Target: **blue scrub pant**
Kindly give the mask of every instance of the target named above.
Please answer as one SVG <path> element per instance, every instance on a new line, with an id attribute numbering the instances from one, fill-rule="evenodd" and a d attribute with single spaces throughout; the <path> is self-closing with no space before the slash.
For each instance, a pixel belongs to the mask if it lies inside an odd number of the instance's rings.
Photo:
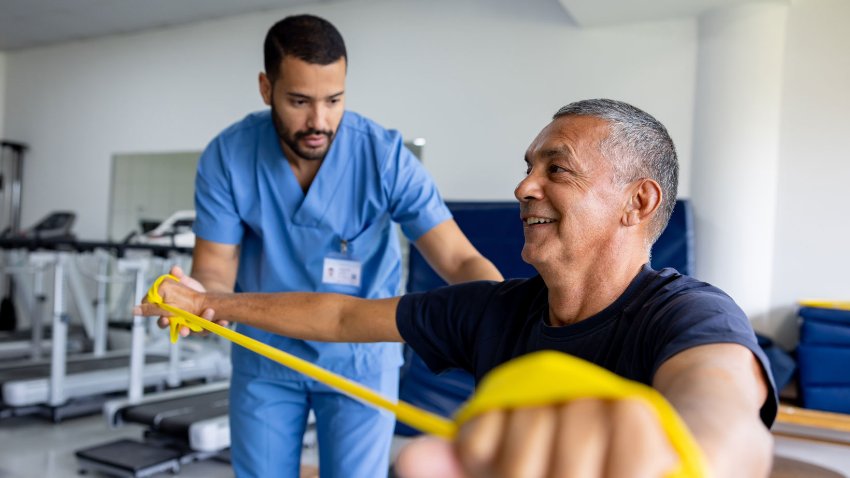
<path id="1" fill-rule="evenodd" d="M 394 415 L 361 403 L 314 381 L 285 381 L 235 373 L 231 377 L 230 399 L 229 403 L 232 465 L 237 477 L 272 477 L 297 478 L 299 474 L 303 437 L 310 407 L 315 411 L 319 453 L 319 471 L 322 478 L 346 477 L 355 478 L 387 477 L 388 473 L 390 448 L 395 421 Z M 390 368 L 372 376 L 360 377 L 355 380 L 393 399 L 398 397 L 398 368 Z"/>

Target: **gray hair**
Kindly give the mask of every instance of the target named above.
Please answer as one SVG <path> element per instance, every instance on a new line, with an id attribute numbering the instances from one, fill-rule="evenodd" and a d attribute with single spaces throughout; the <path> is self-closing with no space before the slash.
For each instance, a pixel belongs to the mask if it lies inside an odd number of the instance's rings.
<path id="1" fill-rule="evenodd" d="M 675 147 L 665 127 L 651 115 L 629 104 L 609 99 L 594 99 L 575 102 L 561 108 L 552 118 L 556 119 L 563 116 L 591 116 L 607 121 L 609 125 L 609 135 L 600 142 L 600 153 L 613 164 L 615 179 L 620 185 L 642 178 L 649 178 L 658 182 L 662 190 L 662 202 L 651 223 L 649 245 L 653 244 L 664 230 L 675 206 L 678 183 L 678 162 Z"/>

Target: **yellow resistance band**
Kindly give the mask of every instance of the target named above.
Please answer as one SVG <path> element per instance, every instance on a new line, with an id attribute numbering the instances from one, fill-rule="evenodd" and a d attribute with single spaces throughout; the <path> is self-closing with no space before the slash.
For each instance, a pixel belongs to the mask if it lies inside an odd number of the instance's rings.
<path id="1" fill-rule="evenodd" d="M 227 338 L 233 342 L 371 405 L 394 413 L 399 420 L 426 433 L 448 439 L 454 438 L 460 426 L 467 421 L 483 413 L 497 409 L 550 405 L 582 398 L 617 399 L 634 399 L 642 401 L 656 413 L 667 436 L 680 459 L 678 468 L 667 474 L 666 478 L 696 478 L 709 476 L 702 452 L 687 428 L 673 408 L 660 393 L 648 386 L 625 379 L 591 363 L 558 352 L 548 351 L 535 352 L 513 360 L 494 369 L 484 378 L 471 399 L 459 411 L 454 422 L 401 401 L 393 401 L 370 389 L 297 357 L 185 311 L 164 303 L 158 292 L 159 286 L 166 277 L 178 281 L 173 275 L 163 275 L 157 279 L 147 294 L 148 301 L 173 314 L 170 318 L 171 341 L 176 342 L 179 336 L 179 327 L 184 326 L 195 332 L 207 330 Z"/>
<path id="2" fill-rule="evenodd" d="M 297 357 L 185 311 L 164 303 L 158 292 L 159 286 L 164 279 L 168 278 L 178 281 L 176 277 L 169 275 L 163 275 L 156 280 L 147 295 L 148 301 L 173 314 L 170 318 L 170 327 L 171 341 L 176 342 L 179 336 L 179 326 L 185 326 L 197 333 L 204 329 L 224 337 L 233 342 L 301 373 L 313 379 L 374 406 L 394 413 L 399 420 L 424 432 L 448 439 L 453 438 L 457 429 L 454 423 L 442 417 L 411 405 L 405 402 L 391 400 L 365 386 L 333 373 L 323 368 Z"/>
<path id="3" fill-rule="evenodd" d="M 680 459 L 678 467 L 664 476 L 668 478 L 686 478 L 707 477 L 708 473 L 702 452 L 687 427 L 667 400 L 656 390 L 643 384 L 623 378 L 599 366 L 575 357 L 555 351 L 540 351 L 517 358 L 494 369 L 480 382 L 472 399 L 460 409 L 455 418 L 458 426 L 479 415 L 492 410 L 556 404 L 584 398 L 594 398 L 606 400 L 628 399 L 641 401 L 655 413 L 664 431 Z"/>

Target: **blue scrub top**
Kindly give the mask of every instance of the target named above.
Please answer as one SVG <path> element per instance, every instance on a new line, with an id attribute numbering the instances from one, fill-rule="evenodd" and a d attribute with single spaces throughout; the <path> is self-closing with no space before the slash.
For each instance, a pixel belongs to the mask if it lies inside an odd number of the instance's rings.
<path id="1" fill-rule="evenodd" d="M 235 289 L 239 292 L 313 291 L 342 293 L 367 298 L 391 297 L 399 293 L 401 275 L 400 252 L 394 221 L 400 223 L 404 233 L 412 242 L 451 216 L 430 176 L 411 152 L 404 147 L 400 133 L 386 129 L 356 113 L 345 112 L 332 145 L 306 195 L 301 188 L 280 146 L 269 110 L 250 114 L 215 137 L 201 157 L 196 178 L 195 203 L 197 214 L 193 229 L 197 236 L 213 242 L 242 245 Z M 288 338 L 239 324 L 238 331 L 336 372 L 353 377 L 376 373 L 385 368 L 401 365 L 400 344 L 321 343 Z M 232 353 L 235 372 L 280 379 L 307 380 L 302 375 L 236 345 Z M 322 283 L 323 266 L 326 256 L 362 262 L 361 287 Z M 341 253 L 341 241 L 347 241 L 346 255 Z"/>

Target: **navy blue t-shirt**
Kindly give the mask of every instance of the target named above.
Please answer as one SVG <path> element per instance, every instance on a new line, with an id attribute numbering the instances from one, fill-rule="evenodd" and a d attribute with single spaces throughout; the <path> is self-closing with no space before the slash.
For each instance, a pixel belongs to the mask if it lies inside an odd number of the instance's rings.
<path id="1" fill-rule="evenodd" d="M 397 326 L 403 338 L 422 358 L 432 371 L 438 373 L 450 368 L 461 368 L 473 374 L 477 382 L 492 369 L 516 357 L 539 350 L 557 350 L 599 365 L 623 377 L 649 385 L 661 364 L 677 353 L 696 346 L 717 343 L 734 343 L 742 345 L 754 353 L 770 386 L 768 396 L 761 409 L 761 417 L 766 426 L 772 425 L 777 412 L 777 397 L 767 358 L 760 347 L 746 315 L 729 296 L 716 287 L 681 274 L 673 269 L 653 270 L 646 264 L 623 294 L 603 311 L 575 324 L 564 326 L 549 326 L 548 289 L 540 276 L 497 283 L 483 281 L 460 284 L 402 297 L 397 309 Z"/>

